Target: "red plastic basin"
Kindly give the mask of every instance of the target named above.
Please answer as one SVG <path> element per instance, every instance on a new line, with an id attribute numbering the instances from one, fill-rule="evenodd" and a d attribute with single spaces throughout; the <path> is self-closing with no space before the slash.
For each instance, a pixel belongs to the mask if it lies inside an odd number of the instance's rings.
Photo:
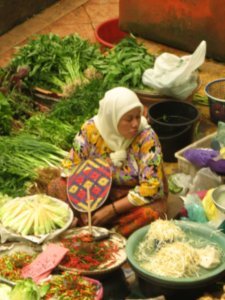
<path id="1" fill-rule="evenodd" d="M 128 33 L 120 30 L 119 25 L 119 19 L 117 18 L 113 18 L 115 19 L 110 19 L 102 23 L 98 26 L 97 27 L 95 33 L 96 38 L 99 43 L 106 47 L 111 48 L 113 47 L 125 37 L 129 34 Z"/>

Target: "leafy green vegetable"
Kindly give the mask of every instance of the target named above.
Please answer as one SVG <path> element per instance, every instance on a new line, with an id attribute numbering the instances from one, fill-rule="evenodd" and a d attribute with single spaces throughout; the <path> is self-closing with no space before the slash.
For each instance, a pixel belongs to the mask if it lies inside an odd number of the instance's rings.
<path id="1" fill-rule="evenodd" d="M 29 119 L 24 123 L 23 132 L 26 132 L 36 136 L 42 140 L 49 142 L 63 149 L 68 150 L 71 148 L 72 143 L 74 136 L 75 131 L 72 125 L 65 121 L 62 121 L 54 117 L 52 117 L 47 114 L 37 113 Z"/>
<path id="2" fill-rule="evenodd" d="M 106 90 L 106 89 L 102 84 L 102 79 L 94 79 L 84 87 L 79 87 L 75 93 L 74 93 L 68 98 L 55 104 L 52 108 L 50 115 L 51 119 L 53 117 L 63 122 L 66 122 L 72 125 L 74 129 L 74 133 L 79 130 L 82 123 L 86 120 L 94 115 L 97 111 L 99 105 L 99 101 L 103 96 Z"/>
<path id="3" fill-rule="evenodd" d="M 83 39 L 77 35 L 69 35 L 62 38 L 57 35 L 50 33 L 51 34 L 33 36 L 26 45 L 20 48 L 12 60 L 10 66 L 15 69 L 22 66 L 28 67 L 30 71 L 25 79 L 25 82 L 28 87 L 35 87 L 35 86 L 60 93 L 68 94 L 81 84 L 87 82 L 87 78 L 85 77 L 84 72 L 92 63 L 97 57 L 101 57 L 100 47 L 96 44 L 92 44 L 87 40 Z"/>
<path id="4" fill-rule="evenodd" d="M 105 57 L 104 62 L 100 61 L 102 60 L 95 61 L 94 66 L 104 75 L 103 84 L 109 87 L 116 86 L 125 86 L 135 89 L 133 88 L 143 89 L 142 79 L 142 75 L 145 69 L 153 67 L 155 58 L 152 54 L 148 53 L 147 48 L 145 48 L 143 44 L 137 42 L 136 38 L 129 36 L 120 41 L 115 47 L 111 49 Z"/>
<path id="5" fill-rule="evenodd" d="M 0 191 L 4 194 L 11 196 L 21 196 L 25 195 L 29 183 L 34 181 L 37 176 L 38 169 L 50 166 L 59 166 L 62 160 L 67 154 L 67 152 L 47 142 L 42 141 L 36 137 L 25 133 L 12 136 L 0 136 Z"/>
<path id="6" fill-rule="evenodd" d="M 15 286 L 10 293 L 10 300 L 40 300 L 41 298 L 39 287 L 32 281 L 34 280 L 27 278 L 29 279 L 25 279 L 17 281 Z"/>
<path id="7" fill-rule="evenodd" d="M 12 124 L 12 119 L 13 121 L 12 114 L 13 114 L 9 103 L 6 97 L 1 93 L 0 94 L 0 135 L 6 135 L 10 133 Z"/>

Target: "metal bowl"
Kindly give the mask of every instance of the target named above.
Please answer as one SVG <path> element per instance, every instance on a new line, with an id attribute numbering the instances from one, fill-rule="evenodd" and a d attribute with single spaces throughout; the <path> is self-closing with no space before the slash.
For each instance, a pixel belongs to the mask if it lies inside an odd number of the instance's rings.
<path id="1" fill-rule="evenodd" d="M 212 199 L 214 203 L 218 210 L 219 210 L 223 213 L 225 213 L 225 185 L 222 185 L 218 187 L 213 190 L 212 195 Z"/>

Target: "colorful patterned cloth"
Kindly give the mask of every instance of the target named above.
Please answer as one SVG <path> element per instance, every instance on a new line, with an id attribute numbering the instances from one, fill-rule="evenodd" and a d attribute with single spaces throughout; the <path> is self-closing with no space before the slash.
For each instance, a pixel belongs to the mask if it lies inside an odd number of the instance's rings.
<path id="1" fill-rule="evenodd" d="M 74 164 L 76 165 L 87 159 L 93 159 L 97 157 L 105 159 L 110 164 L 112 171 L 112 181 L 115 186 L 126 186 L 130 188 L 128 195 L 129 201 L 135 206 L 142 206 L 162 197 L 164 193 L 163 188 L 163 162 L 161 148 L 157 137 L 154 131 L 150 128 L 145 129 L 137 135 L 127 150 L 127 159 L 122 167 L 115 167 L 112 163 L 110 157 L 111 151 L 100 135 L 94 123 L 93 119 L 89 119 L 82 127 L 80 131 L 75 138 L 73 147 L 68 158 L 63 162 L 63 166 L 66 170 L 64 172 L 68 174 L 68 169 Z"/>
<path id="2" fill-rule="evenodd" d="M 107 227 L 114 227 L 116 231 L 125 236 L 129 236 L 135 230 L 151 222 L 160 217 L 165 217 L 167 206 L 167 192 L 168 190 L 167 183 L 163 168 L 163 161 L 161 149 L 158 139 L 155 133 L 151 128 L 145 129 L 137 135 L 127 150 L 127 159 L 122 167 L 116 167 L 111 163 L 110 154 L 111 151 L 100 135 L 94 123 L 93 119 L 89 119 L 83 126 L 75 138 L 73 146 L 69 156 L 64 160 L 63 165 L 65 169 L 64 173 L 69 174 L 71 169 L 74 164 L 76 165 L 87 159 L 103 158 L 110 164 L 112 172 L 112 187 L 108 198 L 103 205 L 109 204 L 127 195 L 129 200 L 135 207 L 128 212 L 115 217 Z M 61 187 L 60 195 L 65 199 L 66 195 L 66 180 L 56 179 L 49 187 L 49 193 L 57 190 Z M 78 225 L 83 226 L 80 219 Z"/>

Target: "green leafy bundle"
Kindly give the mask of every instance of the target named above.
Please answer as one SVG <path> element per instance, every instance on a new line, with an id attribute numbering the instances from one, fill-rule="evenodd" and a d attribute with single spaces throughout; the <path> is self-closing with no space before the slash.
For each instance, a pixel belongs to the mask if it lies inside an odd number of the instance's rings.
<path id="1" fill-rule="evenodd" d="M 36 136 L 42 140 L 49 142 L 65 150 L 70 150 L 74 136 L 75 131 L 73 126 L 66 121 L 62 121 L 54 117 L 51 117 L 47 114 L 41 113 L 37 113 L 26 121 L 22 130 L 24 132 L 26 132 Z"/>
<path id="2" fill-rule="evenodd" d="M 55 34 L 50 33 L 45 35 L 36 35 L 24 46 L 18 49 L 18 50 L 11 62 L 10 66 L 14 69 L 25 67 L 29 69 L 28 75 L 24 80 L 28 87 L 37 87 L 53 91 L 58 93 L 69 94 L 70 91 L 75 89 L 79 85 L 88 81 L 87 77 L 84 75 L 84 71 L 92 65 L 92 61 L 102 56 L 99 48 L 97 44 L 93 44 L 77 35 L 69 35 L 62 38 Z"/>
<path id="3" fill-rule="evenodd" d="M 149 53 L 144 45 L 138 42 L 135 37 L 129 36 L 120 41 L 115 47 L 111 49 L 105 57 L 104 62 L 100 61 L 102 60 L 95 61 L 95 68 L 103 74 L 103 84 L 108 87 L 117 86 L 125 86 L 134 89 L 143 89 L 142 79 L 142 75 L 144 71 L 148 68 L 152 68 L 154 64 L 155 60 L 155 56 Z"/>
<path id="4" fill-rule="evenodd" d="M 103 96 L 106 90 L 106 89 L 102 84 L 102 80 L 98 79 L 94 79 L 84 87 L 79 87 L 75 93 L 68 98 L 57 103 L 53 106 L 51 112 L 49 113 L 51 118 L 56 118 L 62 122 L 65 122 L 73 125 L 74 130 L 77 131 L 79 130 L 82 123 L 86 120 L 94 115 L 97 111 L 99 105 L 99 101 Z"/>
<path id="5" fill-rule="evenodd" d="M 47 142 L 42 141 L 36 137 L 28 134 L 19 134 L 15 136 L 0 136 L 0 189 L 1 193 L 13 196 L 21 196 L 25 195 L 29 183 L 34 181 L 36 178 L 38 169 L 50 166 L 59 166 L 62 159 L 66 156 L 67 152 Z"/>

